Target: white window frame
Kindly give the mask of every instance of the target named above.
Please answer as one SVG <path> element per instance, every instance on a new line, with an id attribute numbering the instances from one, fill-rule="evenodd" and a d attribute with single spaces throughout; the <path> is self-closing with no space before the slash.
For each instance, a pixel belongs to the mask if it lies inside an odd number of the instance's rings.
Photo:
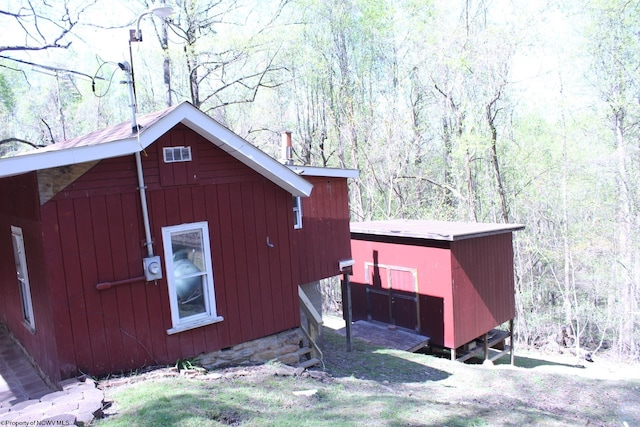
<path id="1" fill-rule="evenodd" d="M 164 249 L 166 275 L 168 286 L 172 320 L 172 328 L 167 330 L 167 334 L 173 334 L 187 330 L 223 321 L 223 317 L 217 315 L 216 308 L 211 251 L 208 226 L 208 222 L 197 222 L 172 226 L 162 227 L 162 234 Z M 204 286 L 203 287 L 204 294 L 205 312 L 190 316 L 186 318 L 180 318 L 174 271 L 174 256 L 171 237 L 173 233 L 189 232 L 190 231 L 200 231 L 202 238 L 204 262 L 206 271 L 202 274 Z"/>
<path id="2" fill-rule="evenodd" d="M 165 163 L 187 162 L 192 160 L 191 146 L 172 146 L 170 147 L 163 147 L 163 158 Z M 171 159 L 167 159 L 168 152 L 171 152 Z M 179 152 L 178 156 L 174 155 Z"/>
<path id="3" fill-rule="evenodd" d="M 293 196 L 293 203 L 294 225 L 294 229 L 301 229 L 303 225 L 302 224 L 302 215 L 303 217 L 302 208 L 302 201 L 300 196 Z"/>
<path id="4" fill-rule="evenodd" d="M 17 277 L 21 302 L 23 317 L 23 324 L 30 332 L 35 333 L 35 317 L 34 319 L 32 300 L 25 251 L 23 233 L 21 227 L 11 226 L 12 240 Z"/>

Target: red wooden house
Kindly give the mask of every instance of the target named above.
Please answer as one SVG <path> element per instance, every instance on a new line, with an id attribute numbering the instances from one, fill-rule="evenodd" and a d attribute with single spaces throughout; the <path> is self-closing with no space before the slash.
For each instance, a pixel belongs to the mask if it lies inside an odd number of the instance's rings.
<path id="1" fill-rule="evenodd" d="M 355 262 L 351 284 L 353 320 L 377 321 L 413 331 L 430 338 L 430 345 L 452 349 L 452 358 L 456 358 L 456 349 L 482 338 L 489 344 L 488 333 L 498 326 L 513 319 L 515 315 L 515 300 L 512 237 L 513 232 L 525 228 L 521 225 L 465 223 L 434 221 L 391 220 L 351 223 L 352 255 Z"/>
<path id="2" fill-rule="evenodd" d="M 339 261 L 350 256 L 346 178 L 356 176 L 354 171 L 286 166 L 270 157 L 186 102 L 159 112 L 138 117 L 139 132 L 126 123 L 0 161 L 0 319 L 54 383 L 82 372 L 97 375 L 157 364 L 173 364 L 178 359 L 215 351 L 301 326 L 297 285 L 340 274 Z"/>

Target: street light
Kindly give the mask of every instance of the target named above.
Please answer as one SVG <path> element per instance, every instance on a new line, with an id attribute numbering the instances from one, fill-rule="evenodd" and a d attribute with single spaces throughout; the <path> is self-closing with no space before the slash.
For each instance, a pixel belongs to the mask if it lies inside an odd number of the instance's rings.
<path id="1" fill-rule="evenodd" d="M 156 16 L 161 18 L 165 18 L 173 14 L 173 8 L 170 6 L 161 6 L 149 10 L 140 15 L 137 20 L 137 25 L 135 30 L 130 30 L 130 42 L 142 42 L 142 34 L 140 28 L 140 23 L 143 17 L 147 15 L 152 14 Z"/>
<path id="2" fill-rule="evenodd" d="M 132 47 L 132 42 L 142 42 L 142 34 L 140 28 L 140 24 L 143 17 L 152 14 L 163 19 L 173 14 L 173 7 L 164 5 L 149 10 L 141 14 L 137 19 L 136 29 L 129 29 L 130 36 L 129 43 L 130 63 L 124 62 L 118 64 L 121 69 L 127 74 L 127 80 L 123 82 L 128 85 L 131 112 L 132 118 L 131 122 L 133 132 L 139 131 L 136 119 L 137 108 L 133 62 Z"/>
<path id="3" fill-rule="evenodd" d="M 143 266 L 147 282 L 156 281 L 162 278 L 162 274 L 161 261 L 159 256 L 154 255 L 147 202 L 146 189 L 140 151 L 135 151 L 135 156 L 143 222 L 148 256 L 143 259 Z M 161 18 L 165 18 L 173 13 L 173 9 L 169 6 L 162 6 L 150 10 L 140 15 L 137 20 L 137 25 L 135 30 L 130 30 L 129 49 L 131 63 L 124 62 L 118 64 L 121 70 L 125 72 L 127 76 L 127 80 L 123 82 L 128 85 L 131 114 L 131 121 L 132 133 L 136 133 L 140 130 L 137 123 L 136 116 L 137 108 L 134 79 L 132 49 L 132 42 L 142 42 L 142 35 L 140 29 L 140 23 L 143 17 L 150 14 L 156 15 Z"/>

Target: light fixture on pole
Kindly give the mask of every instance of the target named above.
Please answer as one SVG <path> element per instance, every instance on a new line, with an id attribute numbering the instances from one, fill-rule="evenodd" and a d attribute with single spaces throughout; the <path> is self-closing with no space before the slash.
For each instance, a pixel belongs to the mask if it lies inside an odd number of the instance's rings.
<path id="1" fill-rule="evenodd" d="M 162 18 L 166 18 L 173 14 L 173 8 L 170 6 L 161 6 L 149 10 L 140 15 L 137 20 L 137 25 L 135 30 L 131 29 L 130 32 L 130 42 L 142 42 L 142 34 L 140 28 L 140 23 L 143 17 L 147 15 L 152 14 L 158 17 Z"/>
<path id="2" fill-rule="evenodd" d="M 141 14 L 137 19 L 136 29 L 130 29 L 129 32 L 130 36 L 129 43 L 130 62 L 119 63 L 120 68 L 127 74 L 127 81 L 123 82 L 128 85 L 131 111 L 132 115 L 132 129 L 135 133 L 138 129 L 136 120 L 137 106 L 135 88 L 134 69 L 133 65 L 132 42 L 142 42 L 142 34 L 140 28 L 140 24 L 143 17 L 153 14 L 163 19 L 173 14 L 173 7 L 164 5 L 149 10 Z"/>
<path id="3" fill-rule="evenodd" d="M 143 259 L 143 266 L 145 278 L 148 282 L 156 282 L 162 278 L 162 270 L 160 257 L 154 254 L 146 195 L 146 186 L 144 180 L 144 175 L 140 151 L 135 151 L 135 156 L 138 184 L 140 195 L 142 215 L 148 256 Z M 132 133 L 137 133 L 140 131 L 136 117 L 137 110 L 133 67 L 132 46 L 132 42 L 138 42 L 142 41 L 142 35 L 140 29 L 140 23 L 143 17 L 150 14 L 165 18 L 173 13 L 173 9 L 168 6 L 162 6 L 150 10 L 140 15 L 137 20 L 137 25 L 135 30 L 130 30 L 129 48 L 130 58 L 130 63 L 125 62 L 117 64 L 127 75 L 127 80 L 123 82 L 128 85 L 132 120 L 131 118 Z"/>

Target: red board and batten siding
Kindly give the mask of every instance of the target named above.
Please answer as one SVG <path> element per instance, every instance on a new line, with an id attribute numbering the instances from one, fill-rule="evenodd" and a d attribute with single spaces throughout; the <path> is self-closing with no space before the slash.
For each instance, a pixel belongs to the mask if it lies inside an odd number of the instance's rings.
<path id="1" fill-rule="evenodd" d="M 448 347 L 456 348 L 482 335 L 497 326 L 515 317 L 514 279 L 512 233 L 502 234 L 462 240 L 452 242 L 452 271 L 455 341 Z"/>
<path id="2" fill-rule="evenodd" d="M 365 263 L 416 270 L 418 283 L 417 307 L 420 333 L 430 337 L 431 343 L 449 348 L 456 348 L 480 336 L 515 316 L 512 232 L 501 230 L 496 234 L 480 235 L 469 238 L 446 240 L 434 240 L 426 238 L 406 238 L 395 236 L 360 233 L 352 233 L 352 251 L 355 262 L 352 280 L 352 303 L 354 320 L 365 319 L 369 316 L 388 317 L 389 307 L 379 301 L 367 308 L 366 289 L 376 283 L 373 277 L 365 277 Z"/>
<path id="3" fill-rule="evenodd" d="M 420 333 L 430 337 L 436 343 L 448 342 L 453 340 L 453 330 L 445 328 L 445 324 L 453 324 L 452 290 L 450 285 L 451 281 L 451 255 L 448 249 L 439 247 L 419 246 L 394 242 L 388 242 L 361 240 L 368 238 L 358 235 L 353 235 L 351 240 L 352 254 L 355 264 L 353 268 L 354 273 L 351 279 L 353 316 L 354 320 L 367 319 L 365 288 L 374 282 L 373 277 L 365 277 L 365 263 L 408 268 L 417 270 L 419 299 Z M 372 275 L 372 267 L 368 271 Z"/>
<path id="4" fill-rule="evenodd" d="M 334 276 L 341 274 L 339 267 L 339 261 L 351 258 L 349 223 L 348 190 L 347 178 L 337 177 L 303 176 L 306 180 L 313 184 L 313 190 L 310 197 L 302 199 L 303 227 L 293 231 L 296 238 L 297 251 L 300 268 L 300 276 L 299 283 L 304 284 L 317 280 Z"/>
<path id="5" fill-rule="evenodd" d="M 289 251 L 293 230 L 291 195 L 244 165 L 195 133 L 179 125 L 146 150 L 142 155 L 155 253 L 162 255 L 161 227 L 191 222 L 207 221 L 209 225 L 217 311 L 225 321 L 172 335 L 165 332 L 172 327 L 166 279 L 155 284 L 142 281 L 101 291 L 94 289 L 97 283 L 122 280 L 143 275 L 141 259 L 146 256 L 134 156 L 103 160 L 41 207 L 46 262 L 57 280 L 49 285 L 57 290 L 52 300 L 57 326 L 67 329 L 59 335 L 59 354 L 64 367 L 61 377 L 73 375 L 74 368 L 96 375 L 154 364 L 174 363 L 176 359 L 216 350 L 291 328 L 299 324 L 296 282 L 299 273 Z M 182 164 L 170 170 L 160 161 L 164 145 L 190 145 L 197 168 Z M 274 247 L 267 246 L 267 237 Z"/>
<path id="6" fill-rule="evenodd" d="M 41 243 L 41 237 L 44 231 L 40 223 L 40 213 L 37 192 L 37 180 L 35 172 L 0 180 L 0 231 L 3 235 L 0 239 L 0 259 L 5 262 L 0 262 L 0 319 L 11 331 L 27 350 L 45 373 L 52 373 L 51 378 L 54 381 L 61 379 L 58 369 L 59 362 L 55 339 L 57 334 L 55 328 L 59 323 L 59 318 L 53 317 L 56 313 L 49 304 L 57 290 L 47 288 L 47 283 L 51 276 L 42 266 L 46 255 Z M 11 225 L 22 228 L 36 329 L 36 333 L 31 333 L 22 323 L 22 313 L 11 238 Z"/>

